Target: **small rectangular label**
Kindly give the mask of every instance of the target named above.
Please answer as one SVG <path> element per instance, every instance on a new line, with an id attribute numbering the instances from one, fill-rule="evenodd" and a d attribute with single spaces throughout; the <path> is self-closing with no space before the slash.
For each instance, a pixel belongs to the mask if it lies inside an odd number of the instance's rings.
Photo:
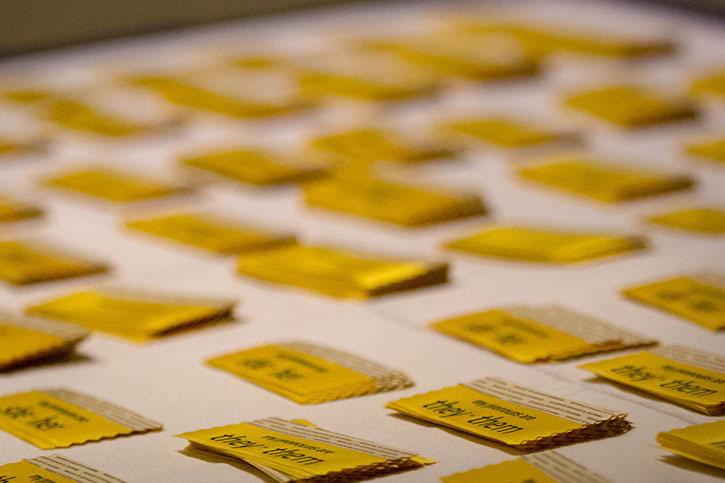
<path id="1" fill-rule="evenodd" d="M 511 119 L 503 118 L 470 118 L 447 122 L 441 126 L 441 131 L 457 136 L 462 136 L 468 139 L 493 145 L 500 148 L 513 149 L 528 148 L 571 139 L 570 135 L 554 132 Z"/>
<path id="2" fill-rule="evenodd" d="M 720 235 L 725 233 L 725 211 L 715 208 L 703 207 L 674 211 L 658 215 L 646 217 L 649 222 L 678 230 L 711 235 Z"/>
<path id="3" fill-rule="evenodd" d="M 303 189 L 306 205 L 342 212 L 404 226 L 422 226 L 482 214 L 486 211 L 480 198 L 474 194 L 455 193 L 437 189 L 409 185 L 371 178 L 358 178 L 336 177 L 308 183 Z"/>
<path id="4" fill-rule="evenodd" d="M 237 263 L 239 273 L 264 280 L 303 288 L 335 297 L 363 299 L 386 293 L 442 283 L 447 280 L 447 264 L 388 259 L 320 246 L 294 245 L 272 250 L 242 255 Z"/>
<path id="5" fill-rule="evenodd" d="M 628 431 L 632 426 L 626 419 L 626 414 L 597 407 L 584 403 L 568 400 L 510 383 L 501 379 L 489 377 L 464 384 L 448 387 L 392 402 L 385 406 L 404 414 L 453 428 L 524 450 L 537 450 L 595 437 L 611 436 Z"/>
<path id="6" fill-rule="evenodd" d="M 373 51 L 394 55 L 408 63 L 432 70 L 444 80 L 461 78 L 481 82 L 515 78 L 533 75 L 539 71 L 540 64 L 537 59 L 498 41 L 493 37 L 473 37 L 459 32 L 447 31 L 441 35 L 419 37 L 414 39 L 373 39 L 365 41 L 365 46 Z"/>
<path id="7" fill-rule="evenodd" d="M 39 208 L 12 200 L 3 196 L 0 196 L 0 223 L 15 221 L 41 216 L 42 212 Z M 0 140 L 0 155 L 2 152 L 2 143 Z"/>
<path id="8" fill-rule="evenodd" d="M 0 397 L 0 429 L 1 429 L 42 449 L 64 448 L 73 445 L 133 433 L 133 429 L 118 423 L 83 407 L 42 391 L 34 391 L 13 395 Z"/>
<path id="9" fill-rule="evenodd" d="M 725 138 L 715 138 L 710 140 L 695 142 L 686 145 L 684 149 L 686 153 L 697 158 L 718 163 L 725 163 Z"/>
<path id="10" fill-rule="evenodd" d="M 682 100 L 669 98 L 653 90 L 635 85 L 612 85 L 586 91 L 568 96 L 564 101 L 567 106 L 576 109 L 594 117 L 621 127 L 631 128 L 647 126 L 670 121 L 696 117 L 697 111 L 694 106 Z"/>
<path id="11" fill-rule="evenodd" d="M 690 84 L 690 92 L 695 95 L 702 96 L 711 96 L 715 98 L 725 98 L 725 69 L 717 67 L 707 72 L 700 73 Z"/>
<path id="12" fill-rule="evenodd" d="M 440 478 L 442 483 L 470 483 L 493 482 L 520 483 L 559 483 L 560 480 L 556 480 L 540 469 L 523 459 L 519 458 L 514 460 L 505 461 L 501 463 L 486 466 Z"/>
<path id="13" fill-rule="evenodd" d="M 409 415 L 464 431 L 485 438 L 501 442 L 508 445 L 519 446 L 554 434 L 581 429 L 583 424 L 504 400 L 478 391 L 464 385 L 457 385 L 388 403 L 386 407 Z"/>
<path id="14" fill-rule="evenodd" d="M 15 285 L 21 285 L 93 274 L 107 271 L 107 266 L 78 257 L 39 243 L 20 241 L 0 241 L 0 279 Z"/>
<path id="15" fill-rule="evenodd" d="M 722 284 L 708 280 L 718 278 L 715 276 L 681 276 L 625 289 L 622 293 L 629 298 L 641 303 L 649 305 L 684 318 L 710 330 L 719 330 L 725 327 L 725 290 Z"/>
<path id="16" fill-rule="evenodd" d="M 96 469 L 61 455 L 51 455 L 38 457 L 0 466 L 0 483 L 103 483 L 123 483 L 123 481 Z"/>
<path id="17" fill-rule="evenodd" d="M 35 465 L 27 460 L 14 463 L 7 464 L 0 466 L 0 482 L 5 483 L 23 483 L 27 482 L 50 483 L 76 483 L 77 480 L 69 478 Z"/>
<path id="18" fill-rule="evenodd" d="M 88 290 L 74 293 L 34 305 L 26 308 L 26 312 L 33 315 L 74 323 L 92 330 L 97 330 L 128 338 L 133 340 L 142 341 L 193 325 L 230 319 L 234 304 L 228 301 L 221 300 L 173 298 L 166 296 L 119 290 Z"/>
<path id="19" fill-rule="evenodd" d="M 525 23 L 492 21 L 470 20 L 466 19 L 458 24 L 463 31 L 481 35 L 502 34 L 513 37 L 524 49 L 528 54 L 537 57 L 558 53 L 571 53 L 581 55 L 621 59 L 634 59 L 654 55 L 660 55 L 673 52 L 675 48 L 674 42 L 666 38 L 643 38 L 631 36 L 603 35 L 599 32 L 582 32 L 579 25 L 576 30 L 564 29 L 558 25 L 554 28 L 550 26 L 542 26 Z"/>
<path id="20" fill-rule="evenodd" d="M 334 475 L 339 480 L 352 480 L 420 467 L 435 462 L 420 456 L 350 436 L 329 431 L 307 424 L 300 424 L 276 418 L 261 420 L 186 433 L 178 435 L 191 443 L 192 447 L 214 452 L 243 460 L 260 469 L 279 481 L 285 481 Z"/>
<path id="21" fill-rule="evenodd" d="M 645 244 L 644 240 L 633 236 L 622 236 L 582 232 L 560 231 L 529 227 L 503 226 L 484 230 L 463 238 L 444 243 L 445 248 L 481 256 L 551 263 L 575 263 L 618 254 L 642 248 Z"/>
<path id="22" fill-rule="evenodd" d="M 57 98 L 52 100 L 46 105 L 41 106 L 44 116 L 62 128 L 110 137 L 128 137 L 147 133 L 152 131 L 155 127 L 119 117 L 102 111 L 88 104 L 74 100 Z"/>
<path id="23" fill-rule="evenodd" d="M 298 72 L 297 77 L 302 97 L 314 100 L 329 97 L 340 97 L 362 101 L 396 101 L 409 99 L 431 94 L 439 88 L 440 78 L 418 69 L 407 68 L 400 63 L 383 65 L 367 65 L 367 58 L 363 63 L 360 56 L 356 54 L 355 58 L 358 69 L 337 69 L 333 66 L 328 66 L 304 68 Z"/>
<path id="24" fill-rule="evenodd" d="M 383 162 L 412 163 L 445 157 L 453 152 L 446 146 L 413 141 L 407 139 L 393 131 L 373 128 L 361 128 L 324 135 L 311 139 L 308 143 L 308 150 L 316 156 L 335 164 L 342 162 L 364 163 Z"/>
<path id="25" fill-rule="evenodd" d="M 127 203 L 160 198 L 184 192 L 183 188 L 162 183 L 138 176 L 106 168 L 82 168 L 61 173 L 46 179 L 45 183 L 51 187 L 69 191 L 114 203 Z"/>
<path id="26" fill-rule="evenodd" d="M 209 215 L 190 213 L 174 214 L 130 221 L 126 223 L 126 227 L 214 253 L 223 254 L 240 253 L 292 244 L 295 240 L 293 236 L 285 235 L 276 235 L 263 230 L 237 224 Z"/>
<path id="27" fill-rule="evenodd" d="M 491 310 L 484 312 L 479 312 L 437 322 L 432 325 L 436 330 L 488 349 L 519 362 L 528 363 L 549 359 L 558 354 L 585 352 L 590 345 L 586 340 L 526 318 L 518 317 L 504 310 Z"/>
<path id="28" fill-rule="evenodd" d="M 189 441 L 228 455 L 255 462 L 279 471 L 296 478 L 307 478 L 345 469 L 382 463 L 386 459 L 320 442 L 294 436 L 245 423 L 238 424 L 181 434 L 180 436 Z"/>
<path id="29" fill-rule="evenodd" d="M 55 353 L 61 354 L 73 347 L 75 343 L 53 334 L 30 328 L 6 324 L 0 317 L 0 371 L 16 365 L 45 357 Z"/>
<path id="30" fill-rule="evenodd" d="M 376 381 L 370 376 L 316 356 L 281 345 L 266 345 L 210 359 L 206 363 L 230 372 L 300 403 L 314 403 L 344 397 L 346 391 L 352 395 L 376 392 Z"/>
<path id="31" fill-rule="evenodd" d="M 725 373 L 686 363 L 651 352 L 641 352 L 633 354 L 585 364 L 580 367 L 599 376 L 655 395 L 707 414 L 722 415 L 725 410 Z"/>
<path id="32" fill-rule="evenodd" d="M 720 468 L 725 470 L 725 420 L 719 420 L 714 422 L 690 426 L 659 433 L 657 437 L 658 443 L 664 448 L 688 458 Z"/>
<path id="33" fill-rule="evenodd" d="M 156 93 L 172 104 L 240 119 L 254 119 L 287 114 L 308 107 L 308 103 L 300 98 L 283 98 L 272 101 L 261 100 L 247 95 L 234 95 L 219 91 L 198 82 L 189 82 L 177 78 L 157 76 L 137 76 L 128 79 L 129 83 Z"/>
<path id="34" fill-rule="evenodd" d="M 270 186 L 297 182 L 319 176 L 322 172 L 319 167 L 295 161 L 279 154 L 256 149 L 241 149 L 236 149 L 212 152 L 182 159 L 181 164 L 188 167 L 199 169 L 236 182 L 258 186 Z"/>
<path id="35" fill-rule="evenodd" d="M 633 168 L 579 156 L 558 156 L 546 158 L 544 163 L 518 169 L 518 175 L 525 180 L 537 183 L 575 195 L 605 202 L 620 202 L 688 188 L 694 184 L 694 180 L 687 175 L 669 174 L 638 168 Z"/>

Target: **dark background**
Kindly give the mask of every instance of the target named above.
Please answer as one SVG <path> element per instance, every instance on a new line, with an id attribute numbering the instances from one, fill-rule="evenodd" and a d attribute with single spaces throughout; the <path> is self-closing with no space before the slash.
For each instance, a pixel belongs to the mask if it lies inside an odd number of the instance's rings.
<path id="1" fill-rule="evenodd" d="M 170 29 L 251 15 L 269 14 L 299 8 L 354 1 L 349 0 L 30 0 L 0 0 L 0 55 L 8 55 L 102 39 Z M 651 0 L 647 2 L 699 12 L 709 16 L 725 17 L 725 0 Z M 630 0 L 639 3 L 645 3 L 645 0 Z"/>

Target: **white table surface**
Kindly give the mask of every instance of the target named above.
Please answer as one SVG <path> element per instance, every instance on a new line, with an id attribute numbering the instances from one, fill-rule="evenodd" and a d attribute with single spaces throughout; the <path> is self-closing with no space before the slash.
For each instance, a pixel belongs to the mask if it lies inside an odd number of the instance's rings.
<path id="1" fill-rule="evenodd" d="M 722 354 L 725 336 L 621 298 L 619 289 L 675 274 L 708 270 L 725 272 L 725 255 L 722 239 L 672 231 L 642 223 L 641 216 L 696 203 L 725 204 L 725 172 L 721 167 L 684 158 L 676 147 L 686 136 L 723 129 L 723 106 L 708 105 L 702 121 L 626 134 L 570 118 L 557 106 L 557 93 L 581 82 L 628 76 L 677 91 L 688 76 L 725 60 L 725 31 L 713 21 L 676 12 L 638 9 L 613 2 L 516 2 L 514 7 L 530 18 L 606 28 L 612 31 L 670 34 L 684 46 L 681 56 L 631 65 L 558 57 L 538 80 L 493 87 L 471 86 L 451 89 L 439 98 L 388 109 L 333 107 L 311 116 L 255 124 L 201 116 L 174 135 L 137 141 L 105 143 L 78 136 L 61 136 L 47 154 L 0 162 L 0 192 L 42 204 L 47 214 L 43 220 L 0 228 L 1 237 L 33 237 L 56 242 L 110 263 L 114 268 L 110 275 L 18 288 L 0 287 L 0 309 L 20 312 L 25 305 L 79 287 L 118 284 L 188 294 L 238 298 L 238 322 L 139 345 L 96 333 L 78 349 L 82 359 L 0 374 L 0 394 L 63 386 L 116 402 L 164 424 L 165 431 L 55 450 L 129 481 L 256 481 L 259 476 L 222 463 L 215 464 L 180 454 L 186 442 L 172 436 L 181 432 L 271 416 L 309 419 L 322 427 L 417 452 L 440 461 L 436 464 L 386 479 L 418 482 L 513 458 L 499 447 L 395 416 L 383 406 L 387 401 L 484 376 L 497 376 L 556 394 L 628 412 L 635 429 L 623 435 L 559 448 L 561 453 L 615 481 L 713 481 L 723 476 L 714 469 L 671 456 L 655 444 L 657 432 L 715 419 L 591 379 L 590 374 L 576 368 L 580 361 L 546 365 L 523 366 L 428 330 L 427 324 L 438 318 L 510 304 L 561 304 L 668 343 L 681 343 Z M 492 209 L 488 217 L 409 231 L 304 208 L 296 188 L 253 190 L 222 183 L 205 186 L 197 195 L 167 202 L 164 207 L 203 209 L 295 233 L 304 240 L 344 245 L 372 251 L 452 261 L 451 284 L 359 303 L 340 301 L 235 276 L 233 258 L 215 258 L 120 229 L 124 216 L 147 212 L 148 206 L 118 209 L 39 188 L 38 178 L 86 160 L 165 177 L 176 177 L 173 167 L 177 154 L 219 142 L 251 142 L 293 149 L 305 136 L 343 125 L 356 115 L 411 129 L 442 117 L 473 112 L 514 112 L 561 128 L 579 128 L 592 149 L 614 160 L 690 173 L 699 183 L 694 191 L 608 207 L 523 184 L 512 176 L 516 162 L 495 151 L 472 152 L 458 160 L 430 164 L 401 173 L 405 178 L 478 191 Z M 0 78 L 33 75 L 70 86 L 103 83 L 107 72 L 157 63 L 192 63 L 200 59 L 269 46 L 286 51 L 312 50 L 353 29 L 412 29 L 444 2 L 342 7 L 234 23 L 0 61 Z M 311 406 L 299 405 L 203 364 L 205 358 L 241 348 L 288 339 L 303 339 L 350 350 L 407 372 L 417 383 L 410 389 Z M 495 221 L 530 223 L 646 234 L 651 246 L 647 252 L 569 267 L 554 267 L 477 259 L 441 252 L 439 242 Z M 0 464 L 45 454 L 33 446 L 0 431 Z M 19 130 L 37 128 L 34 119 L 21 118 L 8 106 L 0 106 L 0 124 Z"/>

